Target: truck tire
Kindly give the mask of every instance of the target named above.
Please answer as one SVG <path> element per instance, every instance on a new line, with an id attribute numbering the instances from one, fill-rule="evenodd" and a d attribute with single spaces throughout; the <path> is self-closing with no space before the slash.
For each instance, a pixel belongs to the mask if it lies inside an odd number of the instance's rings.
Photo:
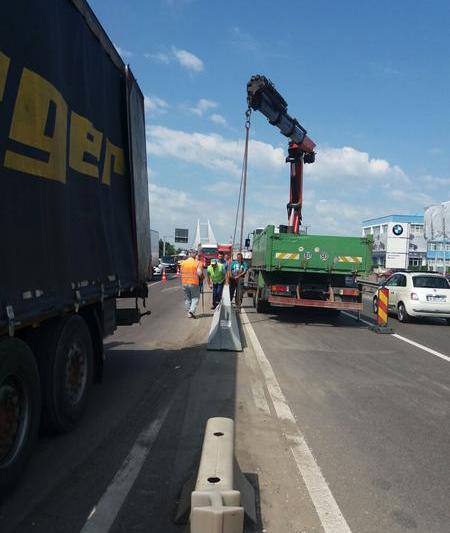
<path id="1" fill-rule="evenodd" d="M 40 385 L 38 368 L 32 352 L 28 345 L 20 339 L 14 338 L 5 338 L 0 341 L 0 497 L 6 494 L 18 478 L 31 452 L 38 433 L 41 407 Z"/>
<path id="2" fill-rule="evenodd" d="M 261 295 L 262 291 L 259 287 L 256 292 L 255 301 L 255 308 L 257 313 L 264 313 L 268 312 L 269 308 L 269 303 L 261 299 Z"/>
<path id="3" fill-rule="evenodd" d="M 78 315 L 72 315 L 50 324 L 39 340 L 36 350 L 41 378 L 43 403 L 42 410 L 43 424 L 44 428 L 60 433 L 70 432 L 77 424 L 83 413 L 92 381 L 93 373 L 93 345 L 89 329 L 84 319 Z"/>

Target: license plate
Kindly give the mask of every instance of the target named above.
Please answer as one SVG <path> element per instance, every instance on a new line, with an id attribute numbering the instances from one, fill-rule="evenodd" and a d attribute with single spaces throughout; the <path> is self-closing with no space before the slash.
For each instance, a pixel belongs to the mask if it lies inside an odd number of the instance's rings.
<path id="1" fill-rule="evenodd" d="M 438 295 L 427 295 L 427 301 L 431 301 L 446 302 L 447 299 L 446 296 Z"/>

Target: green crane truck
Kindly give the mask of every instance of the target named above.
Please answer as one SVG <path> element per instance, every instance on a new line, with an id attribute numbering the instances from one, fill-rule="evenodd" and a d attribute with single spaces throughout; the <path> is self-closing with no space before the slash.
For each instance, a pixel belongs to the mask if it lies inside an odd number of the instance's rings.
<path id="1" fill-rule="evenodd" d="M 301 232 L 303 193 L 303 164 L 312 164 L 316 160 L 315 143 L 308 137 L 306 129 L 295 119 L 288 114 L 286 102 L 270 81 L 264 76 L 256 75 L 251 78 L 247 85 L 248 118 L 252 108 L 260 112 L 289 139 L 288 155 L 286 162 L 290 164 L 290 197 L 287 205 L 288 225 L 276 227 L 272 225 L 267 226 L 263 232 L 255 232 L 252 253 L 252 266 L 249 273 L 250 282 L 254 288 L 254 302 L 258 312 L 263 312 L 269 305 L 326 308 L 338 312 L 342 309 L 359 311 L 362 307 L 361 292 L 356 283 L 357 275 L 367 272 L 371 269 L 371 242 L 368 238 L 309 235 Z"/>
<path id="2" fill-rule="evenodd" d="M 362 309 L 362 293 L 356 282 L 356 277 L 369 271 L 371 267 L 371 238 L 342 237 L 286 233 L 287 227 L 268 225 L 263 232 L 254 236 L 252 255 L 251 275 L 256 282 L 254 294 L 254 304 L 258 312 L 266 311 L 269 305 L 282 306 L 294 306 L 332 309 L 336 312 L 343 309 L 358 311 Z"/>

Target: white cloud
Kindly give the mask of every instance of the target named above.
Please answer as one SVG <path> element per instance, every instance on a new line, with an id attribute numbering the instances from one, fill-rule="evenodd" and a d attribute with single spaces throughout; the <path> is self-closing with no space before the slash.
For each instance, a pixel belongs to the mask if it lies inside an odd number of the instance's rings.
<path id="1" fill-rule="evenodd" d="M 164 51 L 148 52 L 144 54 L 144 57 L 152 61 L 164 64 L 168 64 L 175 61 L 182 67 L 191 72 L 196 73 L 202 72 L 204 69 L 204 62 L 199 57 L 188 51 L 183 49 L 179 49 L 174 46 L 168 51 Z"/>
<path id="2" fill-rule="evenodd" d="M 308 175 L 314 179 L 323 182 L 332 182 L 337 183 L 342 187 L 346 187 L 350 185 L 357 185 L 363 183 L 370 184 L 377 180 L 395 180 L 396 184 L 402 183 L 405 184 L 410 182 L 409 178 L 399 166 L 390 164 L 387 160 L 371 158 L 367 152 L 363 152 L 351 147 L 343 147 L 341 148 L 319 148 L 315 164 L 306 166 Z"/>
<path id="3" fill-rule="evenodd" d="M 133 56 L 133 53 L 130 51 L 122 48 L 115 44 L 114 45 L 114 46 L 119 54 L 122 58 L 123 59 L 129 58 Z"/>
<path id="4" fill-rule="evenodd" d="M 153 53 L 145 53 L 144 56 L 147 59 L 166 64 L 170 64 L 170 58 L 168 54 L 163 52 L 155 52 Z"/>
<path id="5" fill-rule="evenodd" d="M 188 51 L 183 49 L 178 49 L 172 46 L 172 52 L 179 63 L 182 67 L 190 71 L 197 73 L 204 71 L 204 64 L 202 60 L 198 57 L 192 53 Z"/>
<path id="6" fill-rule="evenodd" d="M 442 200 L 443 195 L 448 196 L 450 178 L 431 176 L 410 177 L 398 166 L 384 159 L 371 157 L 369 153 L 348 147 L 319 147 L 316 162 L 305 166 L 303 223 L 309 225 L 313 233 L 341 235 L 359 235 L 361 220 L 392 213 L 420 213 L 425 206 Z M 192 217 L 205 217 L 205 213 L 217 214 L 224 234 L 228 235 L 234 220 L 244 148 L 244 139 L 229 139 L 222 135 L 182 131 L 160 126 L 149 126 L 147 130 L 147 147 L 153 164 L 159 167 L 168 159 L 176 166 L 176 159 L 193 167 L 192 176 L 202 175 L 199 169 L 207 169 L 208 173 L 196 183 L 193 176 L 185 186 L 194 191 L 197 187 L 198 194 L 187 202 Z M 286 223 L 286 206 L 289 188 L 289 166 L 285 162 L 286 152 L 284 148 L 251 139 L 249 149 L 249 170 L 246 231 L 271 223 Z M 210 193 L 209 200 L 203 203 L 197 198 L 207 198 Z M 203 185 L 206 176 L 210 182 Z"/>
<path id="7" fill-rule="evenodd" d="M 147 147 L 148 153 L 161 157 L 169 157 L 196 164 L 209 169 L 219 170 L 237 177 L 240 176 L 244 149 L 244 139 L 230 140 L 216 134 L 190 133 L 161 126 L 149 126 L 147 130 Z M 285 155 L 282 148 L 277 148 L 267 143 L 251 140 L 249 150 L 249 165 L 255 168 L 264 170 L 268 172 L 278 172 L 283 168 Z"/>
<path id="8" fill-rule="evenodd" d="M 223 242 L 229 242 L 231 233 L 233 232 L 234 202 L 224 204 L 222 197 L 211 194 L 207 200 L 200 200 L 195 196 L 182 190 L 149 183 L 149 195 L 151 227 L 159 231 L 161 235 L 172 235 L 175 227 L 189 228 L 189 246 L 193 241 L 195 227 L 198 219 L 204 221 L 209 218 L 218 239 Z"/>
<path id="9" fill-rule="evenodd" d="M 239 190 L 239 184 L 236 182 L 228 180 L 230 181 L 218 181 L 208 186 L 207 187 L 207 191 L 216 194 L 223 196 L 229 196 L 236 195 Z"/>
<path id="10" fill-rule="evenodd" d="M 225 118 L 221 115 L 216 113 L 214 113 L 210 115 L 209 118 L 212 122 L 218 125 L 225 126 L 227 126 L 227 122 Z"/>
<path id="11" fill-rule="evenodd" d="M 389 199 L 397 201 L 399 203 L 403 204 L 408 212 L 418 209 L 422 210 L 425 206 L 433 203 L 433 198 L 429 195 L 420 191 L 416 190 L 406 189 L 391 189 L 389 192 Z"/>
<path id="12" fill-rule="evenodd" d="M 144 95 L 144 107 L 147 112 L 152 114 L 157 113 L 165 113 L 169 107 L 169 104 L 164 100 L 158 97 L 149 95 Z"/>
<path id="13" fill-rule="evenodd" d="M 215 101 L 203 98 L 201 98 L 197 103 L 195 106 L 189 107 L 187 108 L 190 112 L 199 116 L 203 116 L 204 114 L 210 110 L 215 108 L 219 106 L 218 105 Z"/>
<path id="14" fill-rule="evenodd" d="M 422 178 L 425 186 L 428 186 L 433 189 L 445 187 L 447 192 L 449 187 L 450 189 L 450 178 L 444 178 L 436 176 L 428 175 L 427 175 Z"/>

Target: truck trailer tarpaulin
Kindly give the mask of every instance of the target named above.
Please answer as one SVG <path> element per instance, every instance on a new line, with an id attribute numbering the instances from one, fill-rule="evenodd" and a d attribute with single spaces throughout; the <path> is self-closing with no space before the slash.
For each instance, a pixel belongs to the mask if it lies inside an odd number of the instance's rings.
<path id="1" fill-rule="evenodd" d="M 5 327 L 13 314 L 17 323 L 29 320 L 40 313 L 57 311 L 80 300 L 139 291 L 145 280 L 150 260 L 150 244 L 143 97 L 129 69 L 125 66 L 86 2 L 78 0 L 29 1 L 17 0 L 4 7 L 0 23 L 0 224 L 2 239 L 0 266 L 0 328 Z"/>

